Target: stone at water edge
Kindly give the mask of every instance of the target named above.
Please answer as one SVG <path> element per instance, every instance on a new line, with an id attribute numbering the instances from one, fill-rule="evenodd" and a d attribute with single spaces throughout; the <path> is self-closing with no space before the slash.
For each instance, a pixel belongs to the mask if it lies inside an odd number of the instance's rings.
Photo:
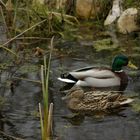
<path id="1" fill-rule="evenodd" d="M 139 27 L 137 23 L 139 19 L 138 14 L 138 9 L 134 8 L 129 8 L 125 10 L 121 15 L 117 22 L 117 27 L 119 32 L 125 34 L 135 31 L 136 31 L 140 30 L 140 25 Z"/>
<path id="2" fill-rule="evenodd" d="M 76 0 L 76 13 L 78 17 L 86 19 L 91 18 L 91 17 L 94 18 L 100 13 L 98 12 L 101 12 L 102 5 L 101 7 L 102 3 L 100 1 L 90 0 Z"/>

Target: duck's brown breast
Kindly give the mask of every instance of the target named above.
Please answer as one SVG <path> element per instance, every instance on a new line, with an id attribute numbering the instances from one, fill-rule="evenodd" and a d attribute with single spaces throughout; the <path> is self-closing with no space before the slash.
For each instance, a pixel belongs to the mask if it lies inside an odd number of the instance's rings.
<path id="1" fill-rule="evenodd" d="M 119 78 L 120 76 L 120 81 L 121 79 L 120 84 L 121 82 L 120 86 L 119 91 L 124 91 L 126 88 L 128 84 L 128 77 L 125 72 L 115 72 L 115 73 Z"/>

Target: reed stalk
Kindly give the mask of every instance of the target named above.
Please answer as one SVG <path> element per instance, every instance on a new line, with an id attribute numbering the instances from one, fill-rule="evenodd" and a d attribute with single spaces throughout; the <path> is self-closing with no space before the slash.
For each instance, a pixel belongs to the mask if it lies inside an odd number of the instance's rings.
<path id="1" fill-rule="evenodd" d="M 8 44 L 14 40 L 22 35 L 35 27 L 46 21 L 48 19 L 45 19 L 35 24 L 22 32 L 14 37 L 8 40 L 6 43 L 2 44 L 4 46 Z"/>
<path id="2" fill-rule="evenodd" d="M 48 123 L 47 132 L 49 135 L 50 136 L 52 132 L 52 122 L 53 108 L 53 103 L 51 103 L 49 107 L 48 118 Z"/>
<path id="3" fill-rule="evenodd" d="M 39 104 L 39 110 L 40 118 L 41 130 L 41 135 L 43 139 L 44 130 L 43 119 L 42 114 L 42 110 L 40 102 Z"/>
<path id="4" fill-rule="evenodd" d="M 42 84 L 43 100 L 43 116 L 42 118 L 41 106 L 39 107 L 40 113 L 41 130 L 42 136 L 42 140 L 50 140 L 51 131 L 52 125 L 52 117 L 53 107 L 53 103 L 51 103 L 49 108 L 48 110 L 49 100 L 48 102 L 49 95 L 48 88 L 49 78 L 50 64 L 51 60 L 51 56 L 53 48 L 53 41 L 54 37 L 52 37 L 50 47 L 50 52 L 49 56 L 48 63 L 47 65 L 46 57 L 44 55 L 44 65 L 41 65 L 41 78 Z"/>
<path id="5" fill-rule="evenodd" d="M 2 48 L 9 52 L 17 57 L 18 57 L 18 55 L 10 49 L 9 49 L 6 47 L 5 46 L 19 37 L 30 30 L 39 25 L 46 21 L 46 20 L 47 19 L 43 20 L 35 24 L 22 32 L 14 37 L 10 39 L 6 42 L 4 44 L 0 45 L 0 48 Z"/>
<path id="6" fill-rule="evenodd" d="M 5 3 L 1 0 L 0 1 L 0 2 L 6 9 L 6 7 Z"/>

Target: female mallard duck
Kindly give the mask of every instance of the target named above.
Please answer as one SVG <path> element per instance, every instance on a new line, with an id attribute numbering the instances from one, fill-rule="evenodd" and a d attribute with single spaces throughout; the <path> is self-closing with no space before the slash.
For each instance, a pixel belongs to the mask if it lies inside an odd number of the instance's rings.
<path id="1" fill-rule="evenodd" d="M 137 67 L 131 63 L 125 55 L 117 55 L 114 59 L 112 64 L 112 68 L 111 69 L 107 68 L 88 67 L 84 68 L 74 71 L 70 72 L 67 74 L 62 74 L 60 78 L 57 78 L 61 81 L 68 83 L 74 84 L 78 86 L 83 86 L 92 87 L 96 89 L 97 88 L 119 87 L 118 88 L 117 90 L 121 91 L 125 90 L 126 87 L 128 83 L 128 78 L 124 71 L 122 69 L 123 66 L 128 66 L 132 68 L 137 69 Z"/>
<path id="2" fill-rule="evenodd" d="M 80 89 L 73 91 L 65 96 L 65 97 L 62 98 L 65 100 L 67 100 L 68 106 L 69 109 L 76 112 L 85 111 L 95 112 L 96 111 L 106 111 L 111 110 L 122 107 L 123 106 L 132 102 L 133 100 L 133 99 L 126 97 L 118 92 L 108 91 L 93 91 L 85 92 L 81 89 Z"/>

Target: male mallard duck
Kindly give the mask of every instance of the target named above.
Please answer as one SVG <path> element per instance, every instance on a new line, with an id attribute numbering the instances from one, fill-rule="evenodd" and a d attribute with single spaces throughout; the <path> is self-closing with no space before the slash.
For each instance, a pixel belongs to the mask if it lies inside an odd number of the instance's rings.
<path id="1" fill-rule="evenodd" d="M 123 66 L 128 66 L 132 68 L 137 69 L 137 67 L 131 63 L 125 55 L 117 55 L 114 59 L 112 64 L 112 68 L 111 69 L 103 67 L 99 68 L 95 67 L 88 67 L 84 68 L 74 71 L 70 72 L 67 74 L 62 74 L 60 78 L 57 79 L 59 80 L 68 83 L 74 84 L 78 86 L 83 86 L 92 87 L 96 89 L 97 88 L 103 88 L 114 87 L 118 87 L 117 91 L 118 90 L 121 91 L 125 90 L 126 87 L 128 83 L 128 78 L 124 71 L 122 69 Z"/>
<path id="2" fill-rule="evenodd" d="M 133 99 L 126 97 L 118 92 L 108 91 L 91 91 L 85 92 L 81 89 L 80 89 L 73 91 L 68 94 L 62 99 L 67 100 L 67 104 L 69 109 L 76 112 L 85 111 L 95 112 L 98 111 L 107 111 L 122 107 L 123 106 L 132 102 L 133 100 Z"/>

